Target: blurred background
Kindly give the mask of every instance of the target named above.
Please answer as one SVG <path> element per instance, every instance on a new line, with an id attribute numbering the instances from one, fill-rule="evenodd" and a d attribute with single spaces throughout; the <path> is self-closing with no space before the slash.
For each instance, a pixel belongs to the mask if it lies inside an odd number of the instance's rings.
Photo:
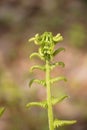
<path id="1" fill-rule="evenodd" d="M 42 33 L 45 31 L 52 31 L 53 35 L 60 33 L 64 36 L 64 40 L 59 46 L 65 47 L 66 51 L 61 53 L 55 57 L 55 61 L 64 61 L 65 65 L 65 68 L 58 67 L 53 70 L 52 75 L 54 77 L 60 75 L 65 75 L 68 80 L 67 84 L 61 81 L 58 85 L 57 82 L 52 89 L 52 95 L 57 96 L 64 95 L 69 95 L 69 98 L 64 100 L 63 102 L 53 107 L 55 118 L 64 119 L 77 119 L 77 124 L 70 126 L 57 128 L 60 130 L 87 130 L 87 70 L 87 35 L 86 37 L 87 31 L 87 0 L 0 0 L 0 106 L 6 106 L 6 111 L 0 119 L 0 130 L 48 130 L 47 115 L 47 111 L 41 108 L 35 107 L 31 109 L 26 109 L 26 103 L 33 101 L 40 101 L 46 99 L 46 89 L 36 84 L 34 84 L 30 90 L 29 85 L 29 80 L 35 77 L 40 79 L 45 77 L 44 73 L 40 71 L 36 71 L 36 70 L 32 73 L 28 72 L 30 67 L 35 64 L 43 64 L 43 62 L 38 59 L 30 60 L 29 56 L 32 52 L 37 51 L 37 47 L 32 43 L 28 43 L 28 39 L 33 36 L 37 33 Z"/>

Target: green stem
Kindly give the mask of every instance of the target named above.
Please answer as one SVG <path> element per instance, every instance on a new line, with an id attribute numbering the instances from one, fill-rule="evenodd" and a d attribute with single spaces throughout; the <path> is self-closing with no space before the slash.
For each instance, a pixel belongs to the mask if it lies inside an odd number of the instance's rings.
<path id="1" fill-rule="evenodd" d="M 54 130 L 53 119 L 53 111 L 52 106 L 51 95 L 51 91 L 50 78 L 50 70 L 49 61 L 46 61 L 46 78 L 47 92 L 47 97 L 48 111 L 48 116 L 49 126 L 49 130 Z"/>

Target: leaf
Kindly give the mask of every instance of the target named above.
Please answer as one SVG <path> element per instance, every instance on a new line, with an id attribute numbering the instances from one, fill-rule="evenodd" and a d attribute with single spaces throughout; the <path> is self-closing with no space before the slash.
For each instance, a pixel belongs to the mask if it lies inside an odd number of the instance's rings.
<path id="1" fill-rule="evenodd" d="M 61 102 L 66 98 L 69 96 L 65 95 L 64 96 L 56 98 L 54 97 L 52 97 L 52 105 L 56 105 L 54 104 Z"/>
<path id="2" fill-rule="evenodd" d="M 35 44 L 38 45 L 40 44 L 38 43 L 39 41 L 38 42 L 39 34 L 36 34 L 35 37 L 30 38 L 28 41 L 30 42 L 34 41 Z"/>
<path id="3" fill-rule="evenodd" d="M 50 82 L 53 83 L 57 81 L 61 81 L 62 80 L 66 81 L 68 80 L 64 77 L 62 76 L 60 77 L 52 78 Z"/>
<path id="4" fill-rule="evenodd" d="M 5 110 L 5 107 L 0 107 L 0 118 L 2 116 Z"/>
<path id="5" fill-rule="evenodd" d="M 45 108 L 47 108 L 47 101 L 42 101 L 44 102 L 32 102 L 27 104 L 26 107 L 28 108 L 34 106 L 39 106 Z"/>
<path id="6" fill-rule="evenodd" d="M 41 60 L 45 60 L 44 59 L 39 53 L 33 53 L 30 55 L 30 59 L 33 57 L 37 57 L 41 59 Z"/>
<path id="7" fill-rule="evenodd" d="M 35 69 L 39 69 L 45 71 L 45 66 L 34 65 L 36 66 L 32 66 L 30 70 L 31 72 Z"/>
<path id="8" fill-rule="evenodd" d="M 31 38 L 27 41 L 31 42 L 35 40 L 35 38 L 33 37 Z"/>
<path id="9" fill-rule="evenodd" d="M 70 120 L 72 121 L 68 120 L 57 120 L 57 118 L 54 122 L 54 128 L 67 125 L 71 125 L 76 123 L 76 120 Z"/>
<path id="10" fill-rule="evenodd" d="M 59 62 L 58 62 L 51 64 L 51 67 L 49 68 L 54 69 L 56 66 L 61 65 L 63 67 L 66 65 L 61 61 Z"/>
<path id="11" fill-rule="evenodd" d="M 31 88 L 31 85 L 35 82 L 44 86 L 46 86 L 46 84 L 45 80 L 33 79 L 31 81 L 30 79 L 29 85 Z"/>
<path id="12" fill-rule="evenodd" d="M 55 56 L 62 51 L 65 51 L 65 48 L 61 48 L 63 47 L 60 48 L 54 51 L 53 56 Z"/>
<path id="13" fill-rule="evenodd" d="M 53 41 L 56 43 L 57 43 L 63 40 L 63 38 L 59 32 L 57 35 L 53 37 Z"/>

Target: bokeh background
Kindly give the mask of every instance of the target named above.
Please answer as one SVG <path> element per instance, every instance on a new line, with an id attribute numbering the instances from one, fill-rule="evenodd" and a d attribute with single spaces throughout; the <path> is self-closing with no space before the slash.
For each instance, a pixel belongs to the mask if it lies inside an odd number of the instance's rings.
<path id="1" fill-rule="evenodd" d="M 55 57 L 55 61 L 61 60 L 65 62 L 66 66 L 63 68 L 59 67 L 54 69 L 51 76 L 64 75 L 68 78 L 67 84 L 61 81 L 58 85 L 57 82 L 52 89 L 52 95 L 59 96 L 65 94 L 70 97 L 54 107 L 54 117 L 61 119 L 76 119 L 78 123 L 72 126 L 63 127 L 57 128 L 60 130 L 87 130 L 87 35 L 86 37 L 87 31 L 87 0 L 0 0 L 0 106 L 6 106 L 6 111 L 0 119 L 0 130 L 48 130 L 47 115 L 47 111 L 40 108 L 35 107 L 31 109 L 26 109 L 26 103 L 33 101 L 40 101 L 46 99 L 46 90 L 42 87 L 36 84 L 35 83 L 31 89 L 28 85 L 29 81 L 33 77 L 44 78 L 44 73 L 40 71 L 35 71 L 32 73 L 28 72 L 30 67 L 35 64 L 43 64 L 43 62 L 38 59 L 30 60 L 29 56 L 32 52 L 37 51 L 37 47 L 33 43 L 29 43 L 28 40 L 29 38 L 37 33 L 42 33 L 45 31 L 51 31 L 55 36 L 58 32 L 62 34 L 65 40 L 58 46 L 62 46 L 66 48 L 66 51 L 61 53 Z"/>

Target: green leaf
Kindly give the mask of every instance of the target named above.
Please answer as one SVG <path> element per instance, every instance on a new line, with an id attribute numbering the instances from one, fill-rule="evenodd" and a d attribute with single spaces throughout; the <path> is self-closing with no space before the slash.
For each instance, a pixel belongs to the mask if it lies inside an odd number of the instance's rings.
<path id="1" fill-rule="evenodd" d="M 29 85 L 31 88 L 31 85 L 35 82 L 44 86 L 46 86 L 46 84 L 45 80 L 33 79 L 31 81 L 30 79 Z"/>
<path id="2" fill-rule="evenodd" d="M 69 96 L 65 95 L 64 96 L 56 98 L 54 97 L 52 97 L 52 105 L 56 105 L 54 104 L 61 102 L 66 98 Z"/>
<path id="3" fill-rule="evenodd" d="M 27 104 L 26 107 L 28 108 L 34 106 L 39 106 L 45 108 L 47 108 L 47 101 L 42 101 L 44 102 L 32 102 Z"/>
<path id="4" fill-rule="evenodd" d="M 52 83 L 53 83 L 57 81 L 61 81 L 62 80 L 66 81 L 68 80 L 64 77 L 62 76 L 60 77 L 53 78 L 49 81 Z"/>
<path id="5" fill-rule="evenodd" d="M 30 38 L 28 41 L 30 42 L 35 41 L 33 42 L 37 45 L 39 45 L 39 40 L 38 42 L 39 34 L 36 34 L 35 37 Z"/>
<path id="6" fill-rule="evenodd" d="M 54 51 L 53 56 L 55 56 L 62 51 L 65 51 L 65 48 L 61 48 L 63 47 L 60 48 Z"/>
<path id="7" fill-rule="evenodd" d="M 67 125 L 71 125 L 76 123 L 76 120 L 70 120 L 72 121 L 68 120 L 57 120 L 57 118 L 54 122 L 54 128 Z"/>
<path id="8" fill-rule="evenodd" d="M 63 40 L 63 38 L 59 32 L 57 35 L 53 37 L 53 41 L 56 43 L 57 43 Z"/>
<path id="9" fill-rule="evenodd" d="M 37 57 L 41 59 L 41 60 L 45 60 L 44 59 L 39 53 L 33 53 L 30 55 L 30 59 L 33 57 Z"/>
<path id="10" fill-rule="evenodd" d="M 55 68 L 57 66 L 61 65 L 63 67 L 66 65 L 64 63 L 60 61 L 61 62 L 58 62 L 51 64 L 50 69 L 51 67 L 51 70 Z"/>
<path id="11" fill-rule="evenodd" d="M 2 116 L 5 110 L 5 107 L 0 107 L 0 118 Z"/>
<path id="12" fill-rule="evenodd" d="M 27 41 L 31 42 L 35 40 L 35 38 L 33 37 L 31 38 Z"/>
<path id="13" fill-rule="evenodd" d="M 34 65 L 36 66 L 32 66 L 30 70 L 31 72 L 35 69 L 39 69 L 45 71 L 45 66 Z"/>

